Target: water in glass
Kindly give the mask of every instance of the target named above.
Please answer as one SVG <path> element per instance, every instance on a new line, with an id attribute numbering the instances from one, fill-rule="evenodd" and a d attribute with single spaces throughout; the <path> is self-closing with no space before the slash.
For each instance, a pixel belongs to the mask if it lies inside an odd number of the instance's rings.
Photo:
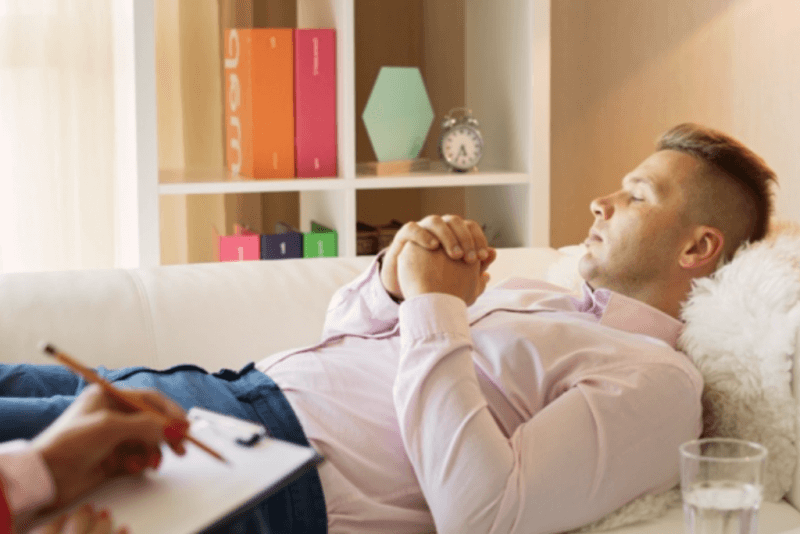
<path id="1" fill-rule="evenodd" d="M 729 481 L 698 482 L 683 493 L 684 513 L 687 534 L 756 534 L 758 512 L 762 499 L 762 487 L 751 484 Z"/>

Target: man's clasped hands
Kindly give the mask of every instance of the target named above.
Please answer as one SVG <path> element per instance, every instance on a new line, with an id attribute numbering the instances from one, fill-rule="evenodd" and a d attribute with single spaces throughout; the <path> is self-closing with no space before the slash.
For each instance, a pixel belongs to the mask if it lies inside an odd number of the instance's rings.
<path id="1" fill-rule="evenodd" d="M 398 232 L 383 258 L 381 272 L 381 280 L 385 289 L 398 301 L 427 293 L 445 293 L 461 298 L 467 305 L 471 305 L 485 289 L 489 281 L 488 267 L 496 258 L 496 250 L 489 246 L 483 231 L 477 222 L 454 215 L 437 216 L 432 214 L 418 222 L 407 222 Z"/>

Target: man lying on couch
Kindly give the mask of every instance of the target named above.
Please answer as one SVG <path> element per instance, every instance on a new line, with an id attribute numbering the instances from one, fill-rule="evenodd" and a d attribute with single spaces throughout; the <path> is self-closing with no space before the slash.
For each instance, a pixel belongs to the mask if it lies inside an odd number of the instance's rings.
<path id="1" fill-rule="evenodd" d="M 258 532 L 265 520 L 272 532 L 527 532 L 560 532 L 596 520 L 641 495 L 666 490 L 678 482 L 678 444 L 700 435 L 702 378 L 687 357 L 674 348 L 682 325 L 678 314 L 695 278 L 709 275 L 745 241 L 763 238 L 772 206 L 769 187 L 776 176 L 756 154 L 724 134 L 686 123 L 663 134 L 654 153 L 623 179 L 621 190 L 590 203 L 595 219 L 579 269 L 586 282 L 581 296 L 543 282 L 517 279 L 487 291 L 485 271 L 495 257 L 477 223 L 452 216 L 431 217 L 403 226 L 392 244 L 363 275 L 335 293 L 319 345 L 278 354 L 236 372 L 224 370 L 212 375 L 188 364 L 161 371 L 139 368 L 100 371 L 107 378 L 123 386 L 160 389 L 187 409 L 194 405 L 266 424 L 273 436 L 314 446 L 328 461 L 267 501 L 248 518 L 247 532 Z M 62 412 L 86 384 L 59 366 L 5 365 L 0 372 L 0 440 L 34 436 Z"/>

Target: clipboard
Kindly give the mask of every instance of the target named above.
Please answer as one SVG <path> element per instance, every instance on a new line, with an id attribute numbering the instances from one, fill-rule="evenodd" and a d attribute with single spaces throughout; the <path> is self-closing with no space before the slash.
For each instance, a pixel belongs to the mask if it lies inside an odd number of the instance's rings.
<path id="1" fill-rule="evenodd" d="M 218 451 L 228 460 L 229 465 L 223 464 L 189 443 L 184 456 L 176 456 L 167 445 L 162 445 L 162 462 L 158 471 L 148 471 L 138 477 L 125 477 L 111 481 L 83 498 L 68 510 L 73 510 L 85 503 L 92 503 L 97 508 L 108 508 L 116 525 L 127 525 L 132 533 L 188 534 L 200 532 L 230 520 L 247 511 L 323 461 L 322 457 L 314 449 L 269 437 L 266 429 L 261 425 L 195 407 L 189 410 L 190 433 Z M 59 516 L 65 509 L 51 515 L 37 518 L 31 528 Z"/>

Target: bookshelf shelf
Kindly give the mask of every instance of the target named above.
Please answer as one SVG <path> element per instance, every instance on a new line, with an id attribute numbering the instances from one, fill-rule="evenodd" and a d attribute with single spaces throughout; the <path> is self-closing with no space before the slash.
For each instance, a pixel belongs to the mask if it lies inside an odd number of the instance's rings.
<path id="1" fill-rule="evenodd" d="M 416 173 L 412 175 L 401 175 L 386 177 L 359 178 L 354 181 L 356 190 L 377 189 L 387 189 L 457 187 L 482 186 L 517 184 L 526 184 L 529 180 L 529 175 L 523 173 L 501 172 L 486 172 L 457 174 L 453 173 L 443 174 L 431 172 L 432 173 Z"/>
<path id="2" fill-rule="evenodd" d="M 494 246 L 540 246 L 549 245 L 549 136 L 550 0 L 411 0 L 397 3 L 368 0 L 200 0 L 123 0 L 118 12 L 130 27 L 119 34 L 133 47 L 132 60 L 136 66 L 133 95 L 125 93 L 127 103 L 137 108 L 135 122 L 125 125 L 132 142 L 126 142 L 137 162 L 134 171 L 137 183 L 131 214 L 140 231 L 134 247 L 140 266 L 191 261 L 211 261 L 189 254 L 183 259 L 166 258 L 162 252 L 188 248 L 173 239 L 207 239 L 211 227 L 257 212 L 268 232 L 273 208 L 284 219 L 294 212 L 296 226 L 306 231 L 312 219 L 339 231 L 339 256 L 356 256 L 356 220 L 377 226 L 393 218 L 409 220 L 432 213 L 456 213 L 486 224 L 504 238 Z M 303 28 L 336 28 L 337 178 L 252 179 L 232 177 L 224 168 L 224 154 L 220 30 L 226 13 L 242 14 L 241 4 L 249 2 L 251 12 L 244 24 Z M 429 171 L 387 176 L 360 175 L 359 164 L 376 160 L 360 116 L 379 69 L 384 65 L 419 67 L 436 115 L 421 156 L 433 161 Z M 436 155 L 441 119 L 452 107 L 468 106 L 481 124 L 486 146 L 479 173 L 449 173 L 442 167 Z M 212 210 L 202 203 L 207 198 L 218 198 Z"/>
<path id="3" fill-rule="evenodd" d="M 221 194 L 312 191 L 341 190 L 346 188 L 345 180 L 339 178 L 275 179 L 253 179 L 237 176 L 232 176 L 230 172 L 224 169 L 191 171 L 182 169 L 160 170 L 159 175 L 159 194 L 164 195 Z"/>
<path id="4" fill-rule="evenodd" d="M 371 190 L 417 188 L 487 186 L 497 185 L 524 184 L 529 181 L 529 175 L 522 173 L 485 171 L 461 174 L 430 171 L 409 174 L 378 177 L 362 177 L 355 179 L 333 178 L 281 179 L 268 179 L 258 180 L 233 176 L 226 170 L 189 171 L 182 169 L 160 171 L 159 195 L 223 194 L 318 191 Z"/>

